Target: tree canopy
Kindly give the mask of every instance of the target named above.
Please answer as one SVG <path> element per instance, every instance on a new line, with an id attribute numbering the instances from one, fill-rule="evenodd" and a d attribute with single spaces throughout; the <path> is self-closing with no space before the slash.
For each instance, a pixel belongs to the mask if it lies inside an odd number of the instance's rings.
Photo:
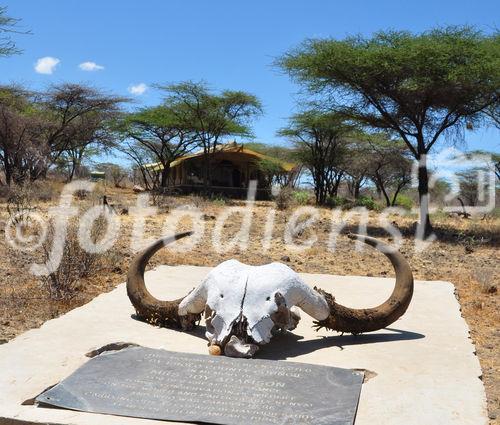
<path id="1" fill-rule="evenodd" d="M 344 168 L 342 164 L 346 150 L 346 143 L 348 136 L 353 134 L 356 128 L 337 113 L 324 113 L 313 109 L 292 116 L 288 126 L 281 129 L 278 134 L 290 140 L 295 146 L 297 159 L 307 168 L 313 178 L 316 201 L 319 204 L 324 204 L 329 196 L 336 196 L 340 181 L 344 173 Z"/>
<path id="2" fill-rule="evenodd" d="M 358 36 L 342 40 L 330 39 L 309 40 L 279 59 L 276 63 L 314 95 L 319 95 L 325 107 L 368 127 L 392 132 L 405 142 L 408 149 L 419 162 L 419 190 L 421 209 L 421 223 L 427 234 L 431 228 L 428 218 L 428 178 L 425 156 L 443 134 L 451 129 L 468 124 L 480 125 L 485 117 L 484 110 L 498 106 L 500 79 L 500 36 L 498 32 L 488 35 L 469 27 L 447 27 L 416 34 L 403 31 L 392 31 L 380 32 L 369 38 Z"/>
<path id="3" fill-rule="evenodd" d="M 9 56 L 20 53 L 20 49 L 16 46 L 15 42 L 11 39 L 10 34 L 27 34 L 28 32 L 24 31 L 20 31 L 17 26 L 20 20 L 7 15 L 7 8 L 0 6 L 0 56 Z"/>
<path id="4" fill-rule="evenodd" d="M 184 123 L 184 126 L 194 132 L 197 141 L 206 154 L 203 179 L 206 186 L 210 180 L 210 155 L 215 152 L 218 145 L 228 136 L 236 136 L 253 137 L 250 125 L 253 120 L 262 113 L 262 106 L 258 98 L 252 94 L 241 91 L 225 90 L 219 93 L 215 93 L 203 82 L 186 81 L 178 84 L 156 86 L 165 93 L 164 104 L 173 108 L 179 120 Z"/>
<path id="5" fill-rule="evenodd" d="M 162 164 L 160 187 L 167 187 L 171 162 L 191 151 L 196 145 L 195 133 L 179 115 L 179 111 L 172 105 L 160 105 L 158 106 L 144 108 L 136 112 L 125 114 L 119 122 L 117 129 L 119 134 L 124 141 L 120 147 L 139 167 L 144 167 L 143 156 L 139 154 L 141 150 L 148 152 L 148 156 L 152 161 Z"/>

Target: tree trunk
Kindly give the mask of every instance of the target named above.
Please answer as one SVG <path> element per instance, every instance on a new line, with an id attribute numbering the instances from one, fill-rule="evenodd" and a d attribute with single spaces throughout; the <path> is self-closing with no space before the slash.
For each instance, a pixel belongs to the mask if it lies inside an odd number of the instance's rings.
<path id="1" fill-rule="evenodd" d="M 11 186 L 12 180 L 12 171 L 7 161 L 5 161 L 4 164 L 4 169 L 6 181 L 6 185 L 9 186 Z"/>
<path id="2" fill-rule="evenodd" d="M 426 155 L 427 154 L 423 153 L 419 155 L 418 182 L 419 203 L 420 207 L 420 228 L 423 229 L 422 237 L 426 238 L 433 233 L 433 229 L 430 221 L 429 212 L 429 189 L 428 185 L 429 181 L 428 171 L 426 161 Z"/>
<path id="3" fill-rule="evenodd" d="M 165 188 L 168 186 L 168 182 L 170 171 L 170 165 L 169 163 L 167 164 L 163 164 L 163 169 L 161 172 L 161 177 L 160 186 L 161 188 Z"/>
<path id="4" fill-rule="evenodd" d="M 69 176 L 68 177 L 68 182 L 71 182 L 73 179 L 75 174 L 76 168 L 77 166 L 76 161 L 73 160 L 71 163 Z"/>
<path id="5" fill-rule="evenodd" d="M 393 198 L 391 204 L 388 206 L 395 206 L 396 204 L 397 198 L 401 190 L 404 186 L 402 185 L 398 185 L 396 190 L 393 196 Z"/>
<path id="6" fill-rule="evenodd" d="M 361 179 L 359 180 L 355 180 L 354 185 L 354 197 L 357 201 L 358 197 L 359 199 L 360 193 Z"/>
<path id="7" fill-rule="evenodd" d="M 381 191 L 382 193 L 386 202 L 386 206 L 389 207 L 391 206 L 391 202 L 389 197 L 386 191 L 385 192 L 385 188 L 382 190 Z"/>
<path id="8" fill-rule="evenodd" d="M 7 186 L 11 186 L 12 182 L 12 172 L 11 174 L 10 170 L 6 169 L 5 171 L 6 179 L 6 184 Z"/>
<path id="9" fill-rule="evenodd" d="M 383 180 L 379 173 L 376 170 L 375 174 L 376 186 L 378 194 L 383 196 L 386 202 L 386 206 L 389 207 L 391 206 L 391 202 L 388 194 L 383 183 Z"/>

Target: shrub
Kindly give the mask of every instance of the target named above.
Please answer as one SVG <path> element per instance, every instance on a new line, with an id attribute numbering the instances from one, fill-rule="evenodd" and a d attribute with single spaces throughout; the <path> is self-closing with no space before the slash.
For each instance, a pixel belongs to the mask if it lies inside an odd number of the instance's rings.
<path id="1" fill-rule="evenodd" d="M 74 196 L 79 200 L 83 200 L 87 198 L 89 194 L 90 193 L 86 190 L 82 189 L 75 191 Z"/>
<path id="2" fill-rule="evenodd" d="M 10 219 L 16 224 L 27 220 L 31 212 L 33 212 L 36 208 L 33 204 L 33 193 L 32 186 L 26 184 L 21 186 L 15 186 L 10 189 L 9 195 L 7 201 L 7 211 Z"/>
<path id="3" fill-rule="evenodd" d="M 395 205 L 403 208 L 407 210 L 411 210 L 413 207 L 413 201 L 409 196 L 402 194 L 398 194 L 397 198 L 396 199 Z"/>
<path id="4" fill-rule="evenodd" d="M 89 253 L 83 249 L 80 245 L 78 237 L 78 228 L 77 223 L 71 222 L 68 227 L 66 240 L 64 245 L 62 258 L 58 268 L 51 275 L 41 277 L 42 285 L 48 292 L 51 299 L 58 300 L 66 300 L 74 297 L 80 289 L 80 279 L 87 277 L 99 271 L 103 266 L 104 254 Z M 95 223 L 92 229 L 92 239 L 96 242 L 106 232 L 106 223 L 105 219 L 101 217 Z M 43 245 L 43 262 L 49 261 L 54 233 L 54 229 L 50 228 L 47 240 Z"/>
<path id="5" fill-rule="evenodd" d="M 305 205 L 309 204 L 311 197 L 310 193 L 308 191 L 302 190 L 298 190 L 300 191 L 294 191 L 292 195 L 294 202 L 300 205 Z"/>
<path id="6" fill-rule="evenodd" d="M 325 205 L 331 208 L 343 207 L 349 203 L 349 202 L 346 198 L 337 196 L 330 196 L 328 197 L 327 197 Z"/>
<path id="7" fill-rule="evenodd" d="M 285 187 L 283 187 L 275 197 L 274 200 L 275 200 L 276 208 L 281 211 L 285 210 L 289 207 L 292 200 L 293 192 L 291 188 Z"/>
<path id="8" fill-rule="evenodd" d="M 359 198 L 355 200 L 355 204 L 353 204 L 357 207 L 364 207 L 369 210 L 378 210 L 378 206 L 372 197 L 360 196 Z"/>
<path id="9" fill-rule="evenodd" d="M 160 190 L 154 190 L 150 192 L 150 193 L 152 205 L 157 207 L 161 210 L 159 211 L 164 211 L 168 212 L 170 208 L 171 204 L 171 200 L 170 197 Z"/>
<path id="10" fill-rule="evenodd" d="M 221 207 L 225 206 L 228 202 L 227 198 L 224 197 L 220 195 L 214 195 L 211 199 L 211 200 L 215 206 L 219 206 Z"/>

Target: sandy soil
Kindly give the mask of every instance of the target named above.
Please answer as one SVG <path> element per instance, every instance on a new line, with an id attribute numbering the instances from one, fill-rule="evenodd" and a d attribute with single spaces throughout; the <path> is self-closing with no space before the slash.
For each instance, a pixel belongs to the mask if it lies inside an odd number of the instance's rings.
<path id="1" fill-rule="evenodd" d="M 500 237 L 500 219 L 487 218 L 466 220 L 458 218 L 433 217 L 438 239 L 421 252 L 416 252 L 414 246 L 415 218 L 391 216 L 390 220 L 404 235 L 401 250 L 410 262 L 416 279 L 450 281 L 455 284 L 463 315 L 469 325 L 481 364 L 488 400 L 489 415 L 492 424 L 500 424 L 500 296 L 498 292 L 500 254 L 498 248 Z M 276 211 L 274 231 L 268 249 L 263 248 L 264 227 L 269 213 L 274 207 L 273 202 L 258 202 L 254 207 L 248 248 L 242 251 L 235 247 L 227 252 L 216 252 L 213 246 L 213 230 L 218 218 L 229 204 L 219 201 L 211 202 L 191 198 L 168 198 L 161 202 L 159 213 L 146 220 L 146 235 L 157 237 L 162 235 L 164 224 L 173 208 L 188 203 L 202 210 L 205 227 L 204 236 L 192 251 L 181 253 L 164 250 L 153 258 L 151 265 L 166 264 L 215 265 L 224 260 L 235 257 L 250 264 L 262 264 L 273 261 L 283 261 L 298 272 L 325 273 L 344 275 L 393 276 L 393 272 L 389 263 L 373 251 L 356 252 L 352 241 L 343 234 L 339 235 L 334 253 L 327 250 L 327 243 L 332 223 L 332 210 L 320 209 L 318 221 L 309 229 L 294 236 L 293 241 L 299 245 L 315 234 L 319 240 L 310 248 L 300 252 L 287 249 L 284 239 L 285 229 L 295 207 L 282 211 Z M 42 251 L 21 252 L 8 245 L 3 235 L 8 215 L 4 203 L 0 205 L 0 344 L 5 342 L 28 329 L 40 326 L 44 322 L 87 302 L 100 293 L 109 291 L 123 281 L 131 258 L 130 241 L 133 217 L 125 213 L 128 207 L 135 204 L 137 196 L 129 190 L 114 189 L 108 193 L 122 223 L 121 236 L 111 251 L 102 258 L 95 272 L 78 282 L 78 290 L 71 299 L 55 301 L 49 298 L 47 289 L 31 274 L 27 265 L 42 258 Z M 229 241 L 241 228 L 241 215 L 233 215 L 222 228 L 223 241 Z M 387 241 L 392 240 L 381 227 L 378 213 L 370 213 L 368 233 Z M 51 203 L 44 202 L 37 205 L 37 211 L 45 215 Z M 96 202 L 95 198 L 78 201 L 83 209 Z M 357 225 L 354 216 L 345 230 L 356 231 Z M 179 229 L 189 228 L 189 222 L 181 222 Z M 242 206 L 243 202 L 230 202 L 232 206 Z"/>

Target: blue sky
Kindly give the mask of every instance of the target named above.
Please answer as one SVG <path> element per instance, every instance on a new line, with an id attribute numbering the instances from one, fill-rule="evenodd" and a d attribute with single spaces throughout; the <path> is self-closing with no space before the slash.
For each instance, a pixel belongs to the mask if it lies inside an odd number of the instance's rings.
<path id="1" fill-rule="evenodd" d="M 293 1 L 253 1 L 149 0 L 145 1 L 89 0 L 21 0 L 1 1 L 7 7 L 9 16 L 22 18 L 21 29 L 29 29 L 34 34 L 15 36 L 18 46 L 24 50 L 21 55 L 0 59 L 1 83 L 20 82 L 35 88 L 42 88 L 52 83 L 68 81 L 89 83 L 118 94 L 130 95 L 136 100 L 135 106 L 155 104 L 159 101 L 158 93 L 149 87 L 141 94 L 131 95 L 129 89 L 136 85 L 136 94 L 145 85 L 203 79 L 216 89 L 240 89 L 255 93 L 264 103 L 265 114 L 253 125 L 257 140 L 270 143 L 284 143 L 274 133 L 284 125 L 288 116 L 296 111 L 297 87 L 272 66 L 273 59 L 307 38 L 324 37 L 341 37 L 357 33 L 368 35 L 380 29 L 405 29 L 419 32 L 438 25 L 457 24 L 473 24 L 487 32 L 497 27 L 500 5 L 494 1 L 459 1 L 455 0 L 425 1 L 360 1 L 338 2 L 323 0 Z M 500 151 L 500 132 L 493 128 L 466 133 L 467 148 Z M 37 59 L 51 57 L 59 61 L 50 74 L 36 73 L 35 66 Z M 105 68 L 85 72 L 78 65 L 89 61 Z M 46 72 L 50 70 L 51 60 L 45 60 L 38 69 Z"/>

